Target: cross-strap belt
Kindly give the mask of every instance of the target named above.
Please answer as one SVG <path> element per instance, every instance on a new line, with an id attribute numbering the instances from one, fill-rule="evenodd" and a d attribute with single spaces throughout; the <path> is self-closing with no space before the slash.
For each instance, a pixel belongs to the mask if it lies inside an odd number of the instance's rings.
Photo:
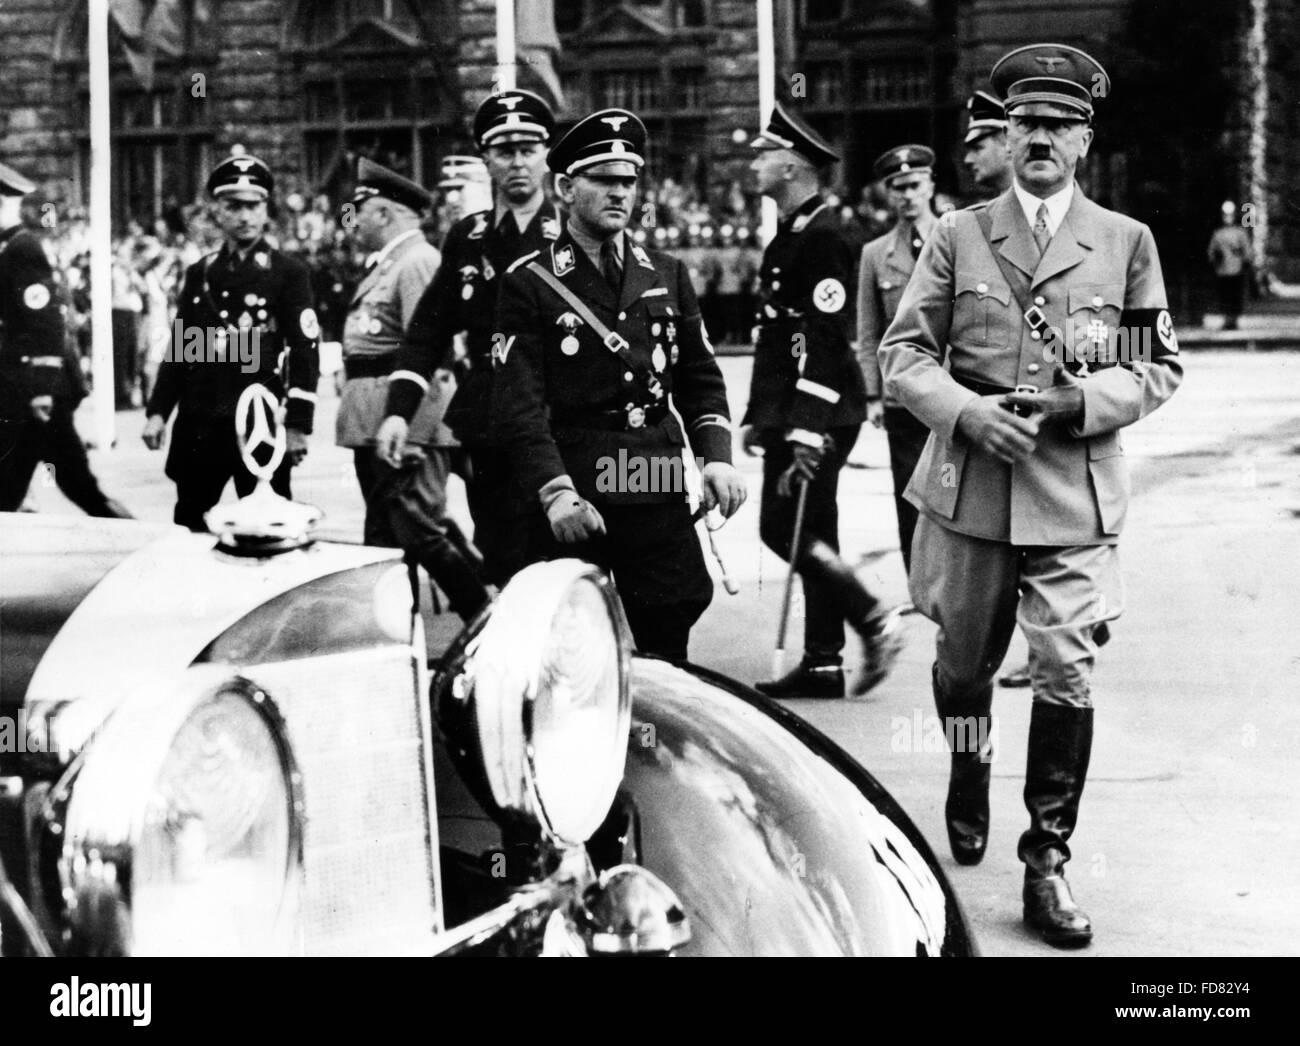
<path id="1" fill-rule="evenodd" d="M 581 298 L 544 267 L 536 262 L 530 262 L 527 267 L 547 284 L 596 334 L 607 348 L 616 354 L 627 368 L 645 384 L 647 390 L 657 402 L 663 399 L 664 391 L 658 377 L 650 371 L 631 353 L 628 341 L 601 321 Z"/>

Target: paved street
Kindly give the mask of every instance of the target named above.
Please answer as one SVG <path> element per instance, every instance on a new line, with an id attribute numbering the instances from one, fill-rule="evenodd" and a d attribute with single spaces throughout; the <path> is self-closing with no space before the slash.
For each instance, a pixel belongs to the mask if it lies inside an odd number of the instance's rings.
<path id="1" fill-rule="evenodd" d="M 1300 913 L 1293 886 L 1300 859 L 1300 835 L 1292 795 L 1300 728 L 1300 612 L 1300 353 L 1187 352 L 1188 379 L 1169 405 L 1124 434 L 1137 492 L 1121 547 L 1128 602 L 1095 676 L 1096 741 L 1070 873 L 1077 897 L 1095 921 L 1097 943 L 1080 955 L 1297 954 Z M 1053 954 L 1020 929 L 1020 871 L 1014 845 L 1027 817 L 1020 799 L 1030 698 L 1025 690 L 999 692 L 999 745 L 993 780 L 993 827 L 987 859 L 976 869 L 958 869 L 948 856 L 941 815 L 948 755 L 924 749 L 924 733 L 913 738 L 912 722 L 933 714 L 928 677 L 934 627 L 916 615 L 908 617 L 908 646 L 896 673 L 865 702 L 799 702 L 798 710 L 857 757 L 892 790 L 941 853 L 988 955 Z M 757 542 L 758 459 L 742 459 L 752 499 L 717 538 L 742 594 L 718 593 L 693 640 L 694 659 L 750 682 L 767 674 L 783 578 L 782 565 Z M 854 455 L 869 467 L 844 471 L 841 498 L 842 547 L 891 598 L 905 599 L 883 434 L 870 430 Z M 119 448 L 91 453 L 106 490 L 146 519 L 170 519 L 172 488 L 161 476 L 163 458 L 141 448 L 139 412 L 118 415 Z M 328 533 L 358 538 L 361 508 L 349 457 L 331 444 L 334 400 L 324 398 L 310 458 L 295 478 L 295 494 L 326 509 Z M 737 415 L 748 383 L 749 359 L 723 360 Z M 32 497 L 43 512 L 75 512 L 50 484 L 37 482 Z M 789 663 L 797 656 L 802 621 L 792 621 Z M 1010 659 L 1023 660 L 1023 640 L 1017 637 Z M 464 515 L 459 489 L 452 506 Z"/>

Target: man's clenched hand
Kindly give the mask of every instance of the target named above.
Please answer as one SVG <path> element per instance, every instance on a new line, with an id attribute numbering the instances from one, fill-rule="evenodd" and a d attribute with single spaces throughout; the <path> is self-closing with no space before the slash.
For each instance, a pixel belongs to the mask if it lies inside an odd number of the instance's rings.
<path id="1" fill-rule="evenodd" d="M 165 439 L 166 421 L 161 415 L 151 415 L 147 419 L 142 435 L 142 439 L 148 449 L 157 450 L 161 448 Z"/>
<path id="2" fill-rule="evenodd" d="M 1031 457 L 1035 448 L 1041 416 L 1037 413 L 1027 418 L 1020 418 L 1002 405 L 1013 394 L 981 396 L 971 400 L 962 410 L 957 421 L 957 428 L 971 443 L 1004 461 L 1013 464 Z"/>
<path id="3" fill-rule="evenodd" d="M 407 421 L 399 415 L 390 415 L 383 420 L 377 433 L 375 452 L 381 459 L 394 468 L 400 468 L 409 429 Z"/>

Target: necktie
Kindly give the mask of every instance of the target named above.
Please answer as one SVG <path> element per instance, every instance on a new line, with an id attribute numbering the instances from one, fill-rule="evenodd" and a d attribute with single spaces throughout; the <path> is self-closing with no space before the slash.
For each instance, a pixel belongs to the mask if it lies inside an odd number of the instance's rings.
<path id="1" fill-rule="evenodd" d="M 1039 250 L 1040 257 L 1044 254 L 1051 239 L 1051 235 L 1047 221 L 1047 210 L 1045 202 L 1039 204 L 1036 214 L 1036 219 L 1033 229 L 1033 235 Z"/>
<path id="2" fill-rule="evenodd" d="M 602 273 L 617 296 L 621 292 L 622 278 L 622 272 L 613 238 L 609 238 L 602 244 L 600 254 Z"/>

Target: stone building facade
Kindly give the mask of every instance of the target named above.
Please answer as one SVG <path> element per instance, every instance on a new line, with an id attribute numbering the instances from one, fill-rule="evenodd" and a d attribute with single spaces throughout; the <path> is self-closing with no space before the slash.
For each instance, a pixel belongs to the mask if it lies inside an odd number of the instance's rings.
<path id="1" fill-rule="evenodd" d="M 1092 196 L 1152 223 L 1174 281 L 1191 296 L 1203 277 L 1201 257 L 1222 198 L 1254 203 L 1260 260 L 1286 280 L 1300 279 L 1300 211 L 1286 195 L 1300 148 L 1300 7 L 1287 0 L 1217 0 L 1191 11 L 1163 0 L 775 0 L 778 90 L 845 152 L 836 187 L 856 199 L 877 153 L 904 140 L 931 143 L 940 155 L 939 187 L 962 200 L 971 194 L 958 155 L 964 99 L 1008 48 L 1046 38 L 1075 44 L 1096 53 L 1113 75 L 1115 98 L 1099 107 L 1098 138 L 1081 179 Z M 159 57 L 151 90 L 142 87 L 113 43 L 114 218 L 147 218 L 198 197 L 207 169 L 236 142 L 270 161 L 285 189 L 337 194 L 346 186 L 346 157 L 361 151 L 431 184 L 443 156 L 468 151 L 467 119 L 494 81 L 494 0 L 186 0 L 183 54 Z M 746 189 L 747 139 L 757 123 L 756 5 L 748 0 L 553 0 L 567 115 L 603 105 L 624 105 L 644 115 L 653 135 L 651 176 L 671 177 L 711 197 Z M 68 206 L 85 201 L 88 170 L 86 0 L 8 0 L 0 6 L 0 157 L 40 181 L 47 198 Z M 542 83 L 521 64 L 520 86 Z"/>

